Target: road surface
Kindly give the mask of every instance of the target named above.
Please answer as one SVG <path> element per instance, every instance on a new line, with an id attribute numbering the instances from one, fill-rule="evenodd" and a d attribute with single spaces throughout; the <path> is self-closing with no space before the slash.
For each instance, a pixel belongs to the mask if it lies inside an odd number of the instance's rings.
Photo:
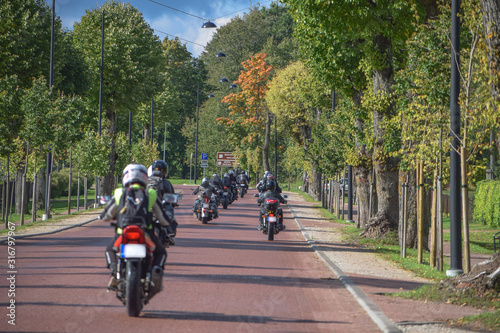
<path id="1" fill-rule="evenodd" d="M 304 239 L 286 207 L 284 216 L 287 229 L 276 236 L 273 242 L 267 241 L 267 237 L 257 230 L 259 207 L 255 204 L 254 191 L 235 201 L 226 211 L 220 207 L 220 217 L 204 225 L 193 217 L 191 209 L 196 197 L 190 195 L 190 187 L 175 186 L 183 191 L 184 197 L 175 213 L 179 224 L 175 247 L 169 248 L 164 280 L 164 290 L 153 298 L 137 318 L 128 317 L 125 308 L 112 292 L 108 293 L 105 288 L 109 279 L 109 272 L 105 265 L 104 250 L 114 232 L 107 222 L 98 221 L 54 234 L 16 240 L 9 253 L 8 244 L 0 244 L 0 299 L 2 311 L 0 332 L 145 332 L 304 332 L 380 332 L 378 327 L 342 284 L 317 256 Z M 8 255 L 14 260 L 14 266 L 8 267 Z"/>

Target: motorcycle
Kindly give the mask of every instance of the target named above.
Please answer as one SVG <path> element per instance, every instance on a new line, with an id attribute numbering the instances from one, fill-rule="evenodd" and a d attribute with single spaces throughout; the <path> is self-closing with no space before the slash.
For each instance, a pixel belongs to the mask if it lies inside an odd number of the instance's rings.
<path id="1" fill-rule="evenodd" d="M 211 206 L 211 201 L 206 191 L 203 191 L 199 196 L 195 203 L 195 207 L 196 217 L 204 224 L 216 217 L 216 214 L 214 210 Z"/>
<path id="2" fill-rule="evenodd" d="M 241 181 L 238 185 L 239 190 L 239 194 L 242 199 L 247 192 L 247 188 L 249 186 L 245 183 L 247 182 Z"/>
<path id="3" fill-rule="evenodd" d="M 153 255 L 155 244 L 151 239 L 147 233 L 147 229 L 145 224 L 132 224 L 125 227 L 122 233 L 114 243 L 114 247 L 117 251 L 117 285 L 116 294 L 117 298 L 121 300 L 126 307 L 127 314 L 132 317 L 137 317 L 143 308 L 155 294 L 161 291 L 162 270 L 157 268 L 153 269 L 152 265 Z"/>
<path id="4" fill-rule="evenodd" d="M 280 203 L 278 198 L 265 198 L 262 203 L 265 212 L 262 216 L 263 221 L 262 230 L 263 234 L 267 235 L 268 241 L 273 241 L 276 234 L 285 229 L 283 222 L 283 217 L 282 210 L 280 207 Z M 287 194 L 282 197 L 287 198 Z M 258 194 L 253 195 L 258 197 Z"/>
<path id="5" fill-rule="evenodd" d="M 161 202 L 164 210 L 171 220 L 175 220 L 174 215 L 174 207 L 178 206 L 178 201 L 183 198 L 183 194 L 171 193 L 165 193 Z M 169 245 L 175 245 L 175 242 L 173 238 L 168 232 L 166 227 L 161 226 L 157 219 L 153 216 L 153 224 L 155 232 L 158 236 L 164 247 L 169 247 Z"/>
<path id="6" fill-rule="evenodd" d="M 233 196 L 233 201 L 237 200 L 238 198 L 238 192 L 236 184 L 236 181 L 231 181 L 231 189 Z"/>
<path id="7" fill-rule="evenodd" d="M 227 209 L 229 204 L 233 201 L 231 201 L 232 194 L 233 193 L 229 192 L 227 187 L 224 187 L 223 191 L 222 192 L 222 196 L 221 201 L 223 208 L 223 209 Z"/>

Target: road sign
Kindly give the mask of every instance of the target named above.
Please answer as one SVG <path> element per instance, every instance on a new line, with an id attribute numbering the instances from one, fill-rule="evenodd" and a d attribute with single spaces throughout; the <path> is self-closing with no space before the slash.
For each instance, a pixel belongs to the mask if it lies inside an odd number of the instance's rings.
<path id="1" fill-rule="evenodd" d="M 206 160 L 202 160 L 201 163 L 201 167 L 204 168 L 208 168 L 208 161 Z"/>
<path id="2" fill-rule="evenodd" d="M 229 167 L 233 166 L 234 162 L 234 160 L 232 161 L 224 161 L 218 160 L 217 162 L 217 166 L 220 167 Z"/>
<path id="3" fill-rule="evenodd" d="M 233 156 L 232 152 L 218 152 L 217 155 L 217 166 L 220 167 L 229 167 L 233 166 L 235 161 L 235 157 Z"/>
<path id="4" fill-rule="evenodd" d="M 208 153 L 202 153 L 201 156 L 201 160 L 208 160 Z"/>
<path id="5" fill-rule="evenodd" d="M 223 161 L 227 160 L 230 161 L 234 161 L 235 159 L 232 152 L 218 152 L 217 155 L 217 160 L 219 161 Z"/>

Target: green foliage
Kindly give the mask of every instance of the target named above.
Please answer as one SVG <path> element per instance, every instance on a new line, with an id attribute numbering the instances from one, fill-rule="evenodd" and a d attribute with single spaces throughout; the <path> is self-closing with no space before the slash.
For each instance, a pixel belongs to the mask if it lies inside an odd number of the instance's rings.
<path id="1" fill-rule="evenodd" d="M 500 227 L 500 181 L 482 181 L 477 184 L 474 205 L 473 221 L 491 226 L 492 227 Z"/>
<path id="2" fill-rule="evenodd" d="M 22 114 L 18 111 L 20 107 L 21 103 L 22 90 L 19 88 L 17 76 L 6 76 L 4 77 L 0 77 L 0 156 L 6 156 L 13 151 L 11 145 L 13 139 L 17 136 L 22 124 Z"/>
<path id="3" fill-rule="evenodd" d="M 159 159 L 158 152 L 158 145 L 154 141 L 152 146 L 150 141 L 146 139 L 142 139 L 137 143 L 132 145 L 131 153 L 131 163 L 136 163 L 145 165 L 147 167 L 151 165 L 154 161 Z M 117 170 L 117 174 L 121 175 L 121 170 Z"/>
<path id="4" fill-rule="evenodd" d="M 68 193 L 69 185 L 69 168 L 58 171 L 58 172 L 52 172 L 51 195 L 52 198 L 67 197 Z M 78 174 L 73 171 L 72 176 L 71 196 L 77 195 L 78 189 Z M 93 180 L 89 179 L 87 184 L 90 188 Z M 83 183 L 81 179 L 81 191 L 82 193 Z"/>
<path id="5" fill-rule="evenodd" d="M 0 77 L 17 75 L 19 81 L 19 85 L 24 89 L 30 86 L 33 77 L 38 77 L 42 75 L 49 77 L 50 44 L 51 36 L 51 10 L 45 1 L 29 0 L 11 0 L 7 1 L 2 1 L 0 8 L 0 15 L 1 19 L 0 28 L 0 68 Z M 59 33 L 61 25 L 60 19 L 56 18 L 55 25 L 56 33 Z"/>
<path id="6" fill-rule="evenodd" d="M 86 11 L 86 15 L 82 17 L 80 22 L 75 23 L 72 37 L 76 50 L 82 54 L 90 72 L 92 82 L 98 83 L 100 75 L 102 18 L 102 11 L 105 11 L 105 24 L 104 57 L 105 61 L 103 95 L 105 96 L 104 103 L 104 109 L 128 114 L 129 109 L 133 111 L 142 103 L 147 103 L 161 88 L 161 42 L 136 8 L 127 3 L 110 0 L 101 7 Z M 94 106 L 98 106 L 99 84 L 92 84 L 89 93 L 89 97 L 93 98 Z"/>
<path id="7" fill-rule="evenodd" d="M 29 142 L 32 146 L 36 146 L 49 144 L 54 136 L 54 131 L 52 126 L 56 121 L 55 114 L 52 109 L 51 93 L 45 78 L 41 76 L 41 78 L 33 80 L 33 86 L 25 91 L 21 108 L 24 114 L 24 126 L 20 134 L 23 139 Z"/>
<path id="8" fill-rule="evenodd" d="M 81 141 L 76 146 L 74 151 L 75 165 L 82 173 L 101 177 L 105 175 L 109 172 L 109 155 L 111 152 L 111 138 L 107 132 L 103 132 L 101 136 L 95 131 L 91 130 L 86 130 Z"/>

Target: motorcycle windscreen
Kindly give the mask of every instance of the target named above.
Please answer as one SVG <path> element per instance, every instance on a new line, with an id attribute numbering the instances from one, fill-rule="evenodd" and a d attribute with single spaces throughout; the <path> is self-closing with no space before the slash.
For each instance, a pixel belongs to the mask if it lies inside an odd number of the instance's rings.
<path id="1" fill-rule="evenodd" d="M 120 247 L 120 254 L 121 258 L 145 258 L 146 256 L 146 245 L 144 244 L 122 244 Z"/>

